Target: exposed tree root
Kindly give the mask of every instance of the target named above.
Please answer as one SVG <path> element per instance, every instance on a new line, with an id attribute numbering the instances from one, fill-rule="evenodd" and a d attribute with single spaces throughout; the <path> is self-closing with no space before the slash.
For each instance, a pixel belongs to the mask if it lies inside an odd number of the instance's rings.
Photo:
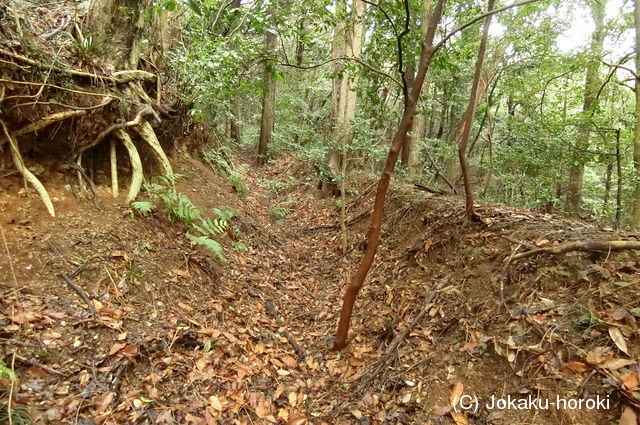
<path id="1" fill-rule="evenodd" d="M 156 117 L 156 114 L 152 107 L 147 105 L 137 113 L 136 117 L 132 120 L 124 123 L 120 123 L 114 124 L 110 126 L 99 134 L 97 138 L 91 143 L 87 145 L 82 146 L 75 154 L 78 155 L 87 150 L 97 145 L 108 136 L 115 131 L 133 127 L 140 125 L 145 118 L 151 115 Z"/>
<path id="2" fill-rule="evenodd" d="M 145 102 L 152 106 L 163 114 L 168 115 L 169 113 L 166 108 L 161 105 L 160 100 L 157 101 L 150 98 L 150 96 L 146 93 L 142 87 L 139 82 L 130 82 L 129 87 Z M 155 118 L 159 119 L 158 117 Z"/>
<path id="3" fill-rule="evenodd" d="M 3 132 L 10 145 L 10 149 L 13 161 L 19 172 L 23 175 L 24 179 L 30 183 L 37 191 L 51 216 L 55 217 L 55 210 L 49 195 L 45 188 L 39 180 L 25 165 L 19 150 L 17 142 L 13 136 L 9 132 L 3 120 L 0 120 L 0 124 L 2 127 Z"/>
<path id="4" fill-rule="evenodd" d="M 74 169 L 75 167 L 75 170 L 76 168 L 79 187 L 80 192 L 82 193 L 86 191 L 86 187 L 80 169 L 82 169 L 82 155 L 79 155 L 77 158 Z"/>
<path id="5" fill-rule="evenodd" d="M 133 81 L 143 80 L 148 81 L 155 81 L 157 77 L 156 74 L 141 70 L 124 70 L 122 71 L 114 72 L 111 76 L 116 82 L 121 83 L 125 83 Z"/>
<path id="6" fill-rule="evenodd" d="M 155 158 L 162 168 L 165 175 L 170 175 L 174 173 L 167 157 L 159 142 L 153 129 L 147 120 L 143 120 L 139 126 L 134 127 L 134 130 L 151 148 Z"/>
<path id="7" fill-rule="evenodd" d="M 40 69 L 51 70 L 68 74 L 73 76 L 117 83 L 125 83 L 136 80 L 142 80 L 155 81 L 156 75 L 147 71 L 137 70 L 125 70 L 116 72 L 109 76 L 62 68 L 49 64 L 41 63 L 25 56 L 14 53 L 4 49 L 0 49 L 0 54 L 22 62 L 33 66 Z"/>
<path id="8" fill-rule="evenodd" d="M 38 131 L 58 121 L 63 120 L 67 118 L 85 115 L 89 111 L 85 110 L 70 110 L 52 114 L 40 119 L 37 121 L 27 125 L 24 127 L 12 133 L 14 136 L 18 136 L 33 132 Z"/>
<path id="9" fill-rule="evenodd" d="M 551 247 L 541 248 L 535 249 L 517 254 L 510 258 L 510 262 L 516 261 L 520 259 L 540 254 L 557 255 L 569 252 L 580 251 L 584 252 L 595 251 L 611 251 L 634 250 L 640 250 L 640 241 L 617 240 L 611 241 L 596 241 L 577 242 L 573 242 Z"/>
<path id="10" fill-rule="evenodd" d="M 131 183 L 130 185 L 129 192 L 125 201 L 128 205 L 135 200 L 141 188 L 143 180 L 143 171 L 141 159 L 136 148 L 128 134 L 122 129 L 116 130 L 116 136 L 120 139 L 127 150 L 130 160 L 132 171 Z"/>
<path id="11" fill-rule="evenodd" d="M 115 199 L 119 195 L 118 176 L 117 166 L 116 145 L 115 140 L 110 140 L 110 155 L 111 177 L 111 184 L 112 194 Z"/>

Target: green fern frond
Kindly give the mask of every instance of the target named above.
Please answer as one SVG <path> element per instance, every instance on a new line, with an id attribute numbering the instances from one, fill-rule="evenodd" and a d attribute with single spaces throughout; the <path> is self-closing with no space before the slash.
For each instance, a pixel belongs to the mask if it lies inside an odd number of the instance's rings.
<path id="1" fill-rule="evenodd" d="M 137 213 L 143 216 L 147 216 L 152 212 L 154 207 L 153 203 L 152 203 L 148 201 L 135 201 L 130 204 L 131 209 L 136 213 Z"/>
<path id="2" fill-rule="evenodd" d="M 209 249 L 222 261 L 226 261 L 223 248 L 218 242 L 208 237 L 204 236 L 195 236 L 188 233 L 186 235 L 187 238 L 196 244 L 203 246 Z"/>
<path id="3" fill-rule="evenodd" d="M 224 206 L 223 207 L 217 208 L 213 208 L 212 210 L 215 215 L 220 219 L 228 222 L 229 221 L 235 216 L 235 212 L 232 208 Z"/>

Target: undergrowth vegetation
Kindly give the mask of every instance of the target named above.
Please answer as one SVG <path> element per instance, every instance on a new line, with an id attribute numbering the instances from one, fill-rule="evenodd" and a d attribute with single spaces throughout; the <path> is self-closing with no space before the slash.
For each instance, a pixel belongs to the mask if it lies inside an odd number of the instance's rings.
<path id="1" fill-rule="evenodd" d="M 216 170 L 222 173 L 228 180 L 230 184 L 243 200 L 249 195 L 249 190 L 246 184 L 245 184 L 243 176 L 248 166 L 246 163 L 237 168 L 233 166 L 225 150 L 223 149 L 218 149 L 209 148 L 202 150 L 201 154 L 204 160 Z"/>
<path id="2" fill-rule="evenodd" d="M 214 208 L 211 212 L 215 215 L 213 219 L 207 216 L 183 193 L 176 190 L 175 183 L 182 175 L 175 174 L 161 177 L 158 183 L 147 183 L 144 188 L 151 201 L 138 201 L 131 204 L 133 212 L 145 216 L 150 214 L 156 209 L 158 202 L 164 215 L 172 221 L 185 225 L 189 229 L 185 235 L 191 242 L 205 247 L 212 251 L 221 261 L 226 261 L 223 246 L 215 239 L 227 233 L 229 223 L 236 213 L 230 208 L 226 207 Z M 243 245 L 235 243 L 236 248 L 242 249 Z"/>

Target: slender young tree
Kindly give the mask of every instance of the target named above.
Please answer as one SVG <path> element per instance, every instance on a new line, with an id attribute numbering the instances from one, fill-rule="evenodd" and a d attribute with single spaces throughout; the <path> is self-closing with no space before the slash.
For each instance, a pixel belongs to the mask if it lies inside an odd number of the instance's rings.
<path id="1" fill-rule="evenodd" d="M 635 39 L 635 66 L 636 70 L 635 83 L 635 116 L 634 139 L 634 146 L 633 161 L 635 173 L 635 185 L 632 224 L 633 228 L 640 228 L 640 79 L 637 77 L 640 72 L 640 0 L 634 0 L 634 17 Z"/>
<path id="2" fill-rule="evenodd" d="M 260 131 L 257 153 L 257 161 L 258 165 L 265 165 L 267 154 L 267 148 L 271 141 L 275 119 L 275 98 L 276 92 L 275 69 L 275 64 L 274 57 L 277 46 L 277 35 L 274 28 L 275 24 L 275 20 L 276 0 L 272 0 L 268 7 L 268 11 L 269 19 L 272 25 L 267 31 L 265 37 L 265 48 L 267 56 L 264 61 L 263 82 L 262 109 Z"/>
<path id="3" fill-rule="evenodd" d="M 406 140 L 416 109 L 417 104 L 427 72 L 436 49 L 433 42 L 437 26 L 441 18 L 445 0 L 438 0 L 434 7 L 429 23 L 427 33 L 423 43 L 419 64 L 413 87 L 409 88 L 405 84 L 403 88 L 404 102 L 403 114 L 396 132 L 393 137 L 391 147 L 387 157 L 383 171 L 378 183 L 371 222 L 367 236 L 367 247 L 361 262 L 358 268 L 345 292 L 341 314 L 334 344 L 334 350 L 345 348 L 349 326 L 354 304 L 358 293 L 362 286 L 375 257 L 379 243 L 379 239 L 384 212 L 385 200 L 391 177 L 401 149 Z M 404 76 L 404 71 L 402 67 L 402 37 L 408 32 L 409 18 L 408 0 L 405 0 L 405 7 L 407 15 L 405 30 L 399 35 L 398 45 L 400 74 Z"/>
<path id="4" fill-rule="evenodd" d="M 606 0 L 589 0 L 588 2 L 595 25 L 594 31 L 591 38 L 590 57 L 586 71 L 584 90 L 584 96 L 582 112 L 583 116 L 579 126 L 570 168 L 566 205 L 566 210 L 571 214 L 577 215 L 580 211 L 585 163 L 584 151 L 588 150 L 591 131 L 591 120 L 592 112 L 596 102 L 599 88 L 599 72 L 605 34 L 604 27 Z"/>
<path id="5" fill-rule="evenodd" d="M 475 71 L 468 105 L 463 120 L 458 143 L 458 154 L 464 183 L 466 204 L 465 213 L 465 222 L 470 222 L 475 215 L 473 205 L 473 190 L 471 184 L 471 179 L 467 156 L 467 146 L 477 103 L 478 89 L 482 73 L 482 68 L 485 56 L 489 30 L 492 15 L 488 15 L 485 19 L 484 26 L 475 67 Z M 494 0 L 488 0 L 488 12 L 493 11 Z"/>

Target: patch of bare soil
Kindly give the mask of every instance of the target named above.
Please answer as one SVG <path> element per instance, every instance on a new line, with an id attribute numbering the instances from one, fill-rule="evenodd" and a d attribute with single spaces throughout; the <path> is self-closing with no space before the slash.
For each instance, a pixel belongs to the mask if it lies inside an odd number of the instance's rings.
<path id="1" fill-rule="evenodd" d="M 559 256 L 541 255 L 524 258 L 505 268 L 505 260 L 516 253 L 571 241 L 598 239 L 630 239 L 628 235 L 557 217 L 496 205 L 479 207 L 484 223 L 462 228 L 463 201 L 456 197 L 430 195 L 398 183 L 392 185 L 380 252 L 356 306 L 348 348 L 338 353 L 330 351 L 344 288 L 360 258 L 376 181 L 360 175 L 348 197 L 350 252 L 342 254 L 335 199 L 323 197 L 305 166 L 290 157 L 261 169 L 250 169 L 244 177 L 251 194 L 243 200 L 215 170 L 195 159 L 179 157 L 173 168 L 183 176 L 176 186 L 204 211 L 227 205 L 237 211 L 222 241 L 228 261 L 220 264 L 210 252 L 190 244 L 181 225 L 167 221 L 158 211 L 148 218 L 135 216 L 103 187 L 98 188 L 101 210 L 68 192 L 65 179 L 51 172 L 46 182 L 60 216 L 51 220 L 35 194 L 17 198 L 18 176 L 5 177 L 0 199 L 0 221 L 8 243 L 0 259 L 0 336 L 6 364 L 14 366 L 21 382 L 0 381 L 4 403 L 25 407 L 36 423 L 136 424 L 441 424 L 599 424 L 616 423 L 623 407 L 638 405 L 638 271 L 640 264 L 635 251 L 570 253 Z M 609 402 L 604 409 L 541 408 L 540 403 L 522 410 L 491 408 L 492 397 L 516 400 L 592 400 L 599 396 Z M 478 410 L 455 413 L 450 399 L 464 395 L 478 398 Z M 63 280 L 62 272 L 89 297 L 89 305 Z M 405 334 L 418 314 L 421 319 Z M 247 250 L 233 249 L 242 241 Z"/>

